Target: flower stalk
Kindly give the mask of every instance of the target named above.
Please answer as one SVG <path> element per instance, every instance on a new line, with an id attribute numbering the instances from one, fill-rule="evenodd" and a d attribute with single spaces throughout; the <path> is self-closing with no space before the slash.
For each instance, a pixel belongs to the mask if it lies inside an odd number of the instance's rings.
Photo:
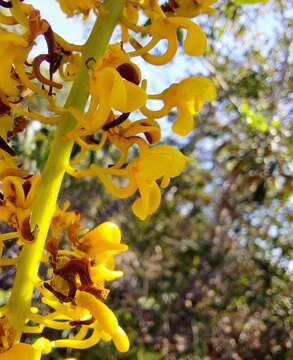
<path id="1" fill-rule="evenodd" d="M 62 182 L 69 160 L 74 141 L 64 141 L 64 135 L 73 129 L 75 125 L 75 120 L 69 112 L 65 112 L 57 129 L 55 139 L 52 145 L 50 154 L 44 169 L 32 211 L 32 228 L 36 228 L 37 234 L 35 241 L 30 246 L 24 246 L 19 257 L 16 276 L 10 298 L 7 307 L 7 312 L 10 322 L 15 328 L 17 332 L 17 339 L 20 340 L 25 325 L 25 321 L 31 305 L 31 300 L 35 282 L 37 281 L 39 266 L 49 227 L 56 208 L 56 203 Z M 73 107 L 79 111 L 83 111 L 88 98 L 88 70 L 86 66 L 87 60 L 91 58 L 98 58 L 102 57 L 105 51 L 123 8 L 124 0 L 105 0 L 103 5 L 105 10 L 104 15 L 98 18 L 88 39 L 82 51 L 81 64 L 75 80 L 73 84 L 65 105 L 65 110 Z"/>

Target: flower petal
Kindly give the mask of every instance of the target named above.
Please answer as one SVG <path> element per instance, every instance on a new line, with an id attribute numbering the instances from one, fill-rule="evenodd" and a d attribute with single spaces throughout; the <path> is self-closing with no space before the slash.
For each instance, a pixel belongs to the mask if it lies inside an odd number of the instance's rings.
<path id="1" fill-rule="evenodd" d="M 186 38 L 184 42 L 184 50 L 187 55 L 192 56 L 198 56 L 202 55 L 205 51 L 207 46 L 207 41 L 206 37 L 204 33 L 198 25 L 193 22 L 189 19 L 181 17 L 175 17 L 168 20 L 178 25 L 178 27 L 186 28 L 187 32 Z"/>
<path id="2" fill-rule="evenodd" d="M 193 114 L 189 107 L 185 104 L 179 104 L 178 107 L 178 115 L 174 122 L 172 126 L 172 131 L 176 134 L 180 136 L 185 136 L 190 133 L 193 129 L 194 120 L 193 119 Z"/>
<path id="3" fill-rule="evenodd" d="M 123 109 L 124 108 L 116 109 L 122 112 L 131 112 L 136 110 L 143 106 L 146 103 L 147 97 L 145 90 L 134 84 L 126 80 L 125 79 L 126 95 L 127 93 L 126 103 L 126 107 Z"/>
<path id="4" fill-rule="evenodd" d="M 189 161 L 187 157 L 183 155 L 180 151 L 173 147 L 168 145 L 160 145 L 150 149 L 144 153 L 143 153 L 139 162 L 138 169 L 140 176 L 147 180 L 152 181 L 156 180 L 164 176 L 175 177 L 179 175 L 182 171 L 187 162 Z"/>
<path id="5" fill-rule="evenodd" d="M 9 350 L 2 353 L 0 353 L 0 360 L 14 360 L 20 358 L 18 359 L 27 360 L 40 360 L 41 358 L 41 351 L 35 349 L 32 345 L 23 343 L 18 343 L 10 348 Z"/>
<path id="6" fill-rule="evenodd" d="M 135 201 L 132 205 L 132 210 L 135 215 L 141 220 L 145 220 L 148 216 L 154 213 L 158 208 L 160 204 L 161 199 L 161 195 L 160 190 L 157 184 L 154 181 L 150 183 L 146 183 L 143 189 L 141 185 L 140 187 L 141 197 L 136 200 Z"/>

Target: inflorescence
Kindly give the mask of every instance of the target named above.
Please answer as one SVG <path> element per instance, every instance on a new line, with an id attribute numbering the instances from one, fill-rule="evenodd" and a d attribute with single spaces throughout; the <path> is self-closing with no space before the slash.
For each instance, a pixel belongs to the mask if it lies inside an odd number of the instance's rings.
<path id="1" fill-rule="evenodd" d="M 31 120 L 59 127 L 71 118 L 72 124 L 60 137 L 59 147 L 75 143 L 81 148 L 76 158 L 63 158 L 64 171 L 74 177 L 92 176 L 98 178 L 108 192 L 115 197 L 124 199 L 134 196 L 132 211 L 139 219 L 144 220 L 157 210 L 161 201 L 161 188 L 166 188 L 172 178 L 178 176 L 190 160 L 175 147 L 159 144 L 161 136 L 160 121 L 174 108 L 176 114 L 171 131 L 180 136 L 187 136 L 194 128 L 194 117 L 202 108 L 205 101 L 212 102 L 216 97 L 213 81 L 200 76 L 188 77 L 157 94 L 149 94 L 147 81 L 134 59 L 140 57 L 150 64 L 162 67 L 173 59 L 178 49 L 178 30 L 184 30 L 183 51 L 188 56 L 195 57 L 203 55 L 207 46 L 206 35 L 192 19 L 201 14 L 212 15 L 214 0 L 170 0 L 162 4 L 155 0 L 57 0 L 62 10 L 69 17 L 77 15 L 86 18 L 91 12 L 103 26 L 111 16 L 111 6 L 122 7 L 115 25 L 120 31 L 120 41 L 108 44 L 102 54 L 85 58 L 95 44 L 88 42 L 83 46 L 71 44 L 58 35 L 39 11 L 20 0 L 0 0 L 0 54 L 1 58 L 0 79 L 0 220 L 13 228 L 13 232 L 0 235 L 1 254 L 6 240 L 16 239 L 20 252 L 18 258 L 1 257 L 0 266 L 16 265 L 19 272 L 27 261 L 44 264 L 47 270 L 46 280 L 35 274 L 24 280 L 38 290 L 42 306 L 24 308 L 24 324 L 13 318 L 14 297 L 25 284 L 16 279 L 10 301 L 1 309 L 0 330 L 0 359 L 13 359 L 20 354 L 30 359 L 38 359 L 55 348 L 64 347 L 82 349 L 92 346 L 101 341 L 113 341 L 118 351 L 125 352 L 129 349 L 129 339 L 105 301 L 109 294 L 106 283 L 122 277 L 123 273 L 115 269 L 115 255 L 126 250 L 127 246 L 121 243 L 120 229 L 113 222 L 104 222 L 88 232 L 81 228 L 78 211 L 69 211 L 68 201 L 60 209 L 55 202 L 54 214 L 46 212 L 41 223 L 35 213 L 42 212 L 40 195 L 46 183 L 47 189 L 58 185 L 50 185 L 47 173 L 33 174 L 24 169 L 9 142 L 18 134 L 23 131 Z M 56 101 L 56 94 L 62 90 L 66 82 L 80 86 L 81 97 L 85 99 L 80 107 L 70 100 L 63 107 Z M 118 158 L 112 165 L 102 161 L 86 167 L 84 160 L 89 152 L 105 152 L 110 144 L 119 152 Z M 47 339 L 41 336 L 44 328 L 64 330 L 76 329 L 73 336 L 66 339 Z M 41 36 L 47 44 L 47 51 L 30 59 L 30 52 Z M 38 113 L 31 110 L 30 105 L 37 96 L 46 100 L 47 108 Z M 40 334 L 39 338 L 31 344 L 19 342 L 22 334 Z M 29 249 L 40 247 L 42 237 L 46 245 L 39 250 L 40 255 L 27 260 Z M 161 102 L 161 108 L 155 111 L 152 103 Z M 167 44 L 162 53 L 160 43 L 164 39 Z M 65 236 L 68 242 L 65 249 L 61 241 Z M 48 222 L 49 232 L 42 226 Z M 137 120 L 132 120 L 134 111 Z"/>

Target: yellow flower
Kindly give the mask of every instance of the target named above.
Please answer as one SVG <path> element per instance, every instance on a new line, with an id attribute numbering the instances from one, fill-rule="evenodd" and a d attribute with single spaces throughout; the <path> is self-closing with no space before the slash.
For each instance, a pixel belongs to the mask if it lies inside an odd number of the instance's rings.
<path id="1" fill-rule="evenodd" d="M 147 97 L 145 90 L 138 86 L 140 82 L 140 71 L 138 67 L 129 60 L 129 56 L 122 50 L 118 44 L 109 45 L 105 55 L 102 59 L 96 62 L 89 70 L 90 74 L 89 84 L 90 102 L 88 112 L 84 115 L 73 113 L 77 120 L 77 127 L 66 136 L 72 138 L 79 136 L 93 134 L 105 124 L 114 110 L 124 113 L 128 113 L 136 110 L 145 104 Z M 90 62 L 87 64 L 90 66 Z"/>
<path id="2" fill-rule="evenodd" d="M 62 59 L 62 61 L 59 68 L 59 73 L 61 78 L 66 81 L 73 81 L 80 65 L 80 54 L 76 53 L 71 53 L 68 55 L 64 55 Z"/>
<path id="3" fill-rule="evenodd" d="M 190 56 L 199 56 L 203 54 L 206 49 L 207 40 L 205 35 L 199 26 L 190 20 L 183 17 L 166 17 L 154 19 L 152 24 L 143 28 L 145 33 L 149 33 L 152 37 L 150 41 L 142 48 L 133 38 L 129 41 L 136 50 L 128 55 L 132 56 L 141 56 L 148 62 L 155 65 L 163 65 L 169 62 L 175 56 L 178 46 L 177 31 L 180 27 L 186 30 L 186 37 L 183 46 L 185 53 Z M 163 55 L 153 55 L 149 53 L 157 44 L 161 39 L 165 39 L 168 41 L 168 45 L 167 49 Z"/>
<path id="4" fill-rule="evenodd" d="M 19 358 L 23 360 L 40 360 L 41 358 L 41 351 L 37 349 L 35 349 L 32 345 L 23 343 L 20 343 L 13 345 L 9 350 L 2 353 L 0 353 L 0 360 L 14 360 Z"/>
<path id="5" fill-rule="evenodd" d="M 143 119 L 132 122 L 126 119 L 122 124 L 116 125 L 119 120 L 119 116 L 117 119 L 113 120 L 104 125 L 103 130 L 107 131 L 106 135 L 109 142 L 114 145 L 118 147 L 120 152 L 120 156 L 117 162 L 112 167 L 117 168 L 124 167 L 128 160 L 128 154 L 129 150 L 133 144 L 137 144 L 141 147 L 143 143 L 147 147 L 145 140 L 137 135 L 143 134 L 149 144 L 156 144 L 160 139 L 161 135 L 161 131 L 160 127 L 154 119 Z"/>
<path id="6" fill-rule="evenodd" d="M 11 76 L 11 72 L 12 66 L 16 60 L 20 61 L 25 59 L 28 48 L 28 44 L 26 40 L 21 36 L 14 33 L 11 33 L 4 30 L 0 29 L 0 56 L 1 60 L 0 75 L 0 90 L 5 94 L 9 96 L 18 96 L 20 92 L 17 86 L 19 85 L 18 81 Z"/>
<path id="7" fill-rule="evenodd" d="M 127 124 L 121 132 L 121 136 L 131 141 L 131 137 L 136 136 L 139 134 L 143 133 L 150 144 L 155 144 L 160 140 L 161 136 L 161 131 L 160 127 L 154 119 L 141 119 Z"/>
<path id="8" fill-rule="evenodd" d="M 117 270 L 115 270 L 115 260 L 113 256 L 113 255 L 108 252 L 107 252 L 97 256 L 95 260 L 96 265 L 92 266 L 90 269 L 90 274 L 93 281 L 93 282 L 102 284 L 103 285 L 105 281 L 113 281 L 124 276 L 124 272 Z"/>
<path id="9" fill-rule="evenodd" d="M 62 208 L 57 207 L 54 215 L 51 222 L 51 228 L 50 228 L 52 235 L 53 238 L 58 239 L 63 229 L 67 227 L 68 228 L 78 225 L 79 226 L 80 219 L 80 215 L 79 211 L 67 211 L 70 206 L 70 202 L 69 201 L 65 201 Z"/>
<path id="10" fill-rule="evenodd" d="M 1 116 L 0 117 L 1 126 L 0 129 L 0 137 L 6 141 L 7 141 L 8 134 L 14 127 L 14 119 L 9 115 L 3 115 Z"/>
<path id="11" fill-rule="evenodd" d="M 170 179 L 179 175 L 190 160 L 179 151 L 177 149 L 167 145 L 160 145 L 142 152 L 137 160 L 130 164 L 129 168 L 134 174 L 137 184 L 139 190 L 140 196 L 132 205 L 132 209 L 135 215 L 142 220 L 146 219 L 150 215 L 156 211 L 160 204 L 161 196 L 159 187 L 156 182 L 158 180 L 162 178 L 161 186 L 164 188 L 168 186 Z"/>
<path id="12" fill-rule="evenodd" d="M 213 101 L 216 96 L 216 90 L 211 80 L 203 77 L 191 77 L 185 79 L 178 83 L 172 85 L 159 94 L 149 96 L 150 99 L 155 99 L 163 101 L 164 105 L 162 109 L 155 111 L 150 110 L 145 107 L 141 109 L 142 113 L 149 117 L 162 117 L 168 114 L 173 107 L 177 107 L 178 115 L 173 124 L 172 129 L 175 133 L 181 136 L 187 135 L 193 128 L 193 116 L 201 110 L 205 101 Z"/>
<path id="13" fill-rule="evenodd" d="M 82 252 L 83 256 L 93 259 L 92 264 L 89 269 L 90 276 L 93 282 L 103 285 L 105 281 L 112 281 L 123 276 L 123 271 L 115 271 L 115 264 L 114 255 L 119 253 L 128 249 L 127 245 L 121 243 L 121 233 L 119 227 L 112 222 L 104 222 L 88 232 L 76 241 L 72 235 L 73 244 L 78 251 Z"/>
<path id="14" fill-rule="evenodd" d="M 137 5 L 136 7 L 133 3 L 126 1 L 126 4 L 124 5 L 123 12 L 123 16 L 129 21 L 132 23 L 136 24 L 138 22 L 139 16 L 139 9 Z"/>
<path id="15" fill-rule="evenodd" d="M 133 141 L 139 145 L 140 155 L 127 165 L 120 168 L 115 167 L 101 168 L 95 165 L 91 165 L 89 169 L 77 171 L 71 168 L 67 168 L 70 174 L 77 177 L 84 176 L 96 176 L 100 179 L 107 190 L 114 196 L 121 198 L 127 198 L 133 195 L 138 188 L 140 196 L 134 203 L 132 207 L 134 214 L 142 220 L 146 219 L 150 215 L 156 211 L 160 204 L 161 196 L 159 187 L 156 181 L 162 178 L 161 187 L 164 188 L 168 186 L 171 178 L 179 175 L 185 166 L 190 160 L 175 148 L 167 145 L 160 145 L 151 149 L 140 137 L 134 137 Z M 121 186 L 116 184 L 108 175 L 125 178 L 128 182 L 127 186 Z"/>
<path id="16" fill-rule="evenodd" d="M 175 16 L 194 17 L 200 14 L 206 14 L 210 15 L 214 13 L 215 10 L 213 8 L 209 7 L 217 2 L 217 0 L 169 0 L 169 2 L 163 5 L 163 9 L 167 14 L 170 13 L 174 14 Z"/>
<path id="17" fill-rule="evenodd" d="M 128 55 L 122 50 L 118 44 L 114 44 L 109 46 L 104 58 L 96 64 L 92 71 L 90 71 L 90 92 L 92 99 L 90 106 L 89 113 L 99 105 L 98 109 L 93 115 L 93 122 L 102 126 L 106 121 L 112 109 L 124 113 L 128 113 L 136 110 L 144 104 L 147 98 L 144 90 L 138 86 L 140 79 L 140 70 L 135 64 L 131 62 Z"/>
<path id="18" fill-rule="evenodd" d="M 139 10 L 137 6 L 134 6 L 134 4 L 127 2 L 125 3 L 123 10 L 123 16 L 126 20 L 130 22 L 130 23 L 137 24 L 139 17 Z M 124 43 L 128 42 L 129 38 L 127 25 L 126 27 L 122 22 L 121 24 L 122 40 Z"/>
<path id="19" fill-rule="evenodd" d="M 96 97 L 100 105 L 97 111 L 93 115 L 92 123 L 94 127 L 101 127 L 106 121 L 112 109 L 125 113 L 134 111 L 144 105 L 147 97 L 143 89 L 134 84 L 133 83 L 122 78 L 118 71 L 114 68 L 106 67 L 94 73 L 94 81 L 91 81 L 90 86 L 90 91 L 93 96 Z"/>
<path id="20" fill-rule="evenodd" d="M 114 255 L 128 249 L 127 245 L 121 244 L 121 232 L 117 225 L 111 222 L 105 222 L 99 225 L 95 228 L 80 236 L 80 226 L 79 215 L 74 212 L 65 212 L 70 204 L 66 202 L 62 210 L 58 209 L 53 219 L 50 232 L 51 236 L 47 241 L 46 249 L 50 254 L 50 260 L 53 270 L 53 276 L 49 281 L 44 284 L 44 287 L 53 293 L 59 300 L 68 302 L 73 301 L 77 289 L 93 294 L 98 298 L 102 300 L 106 299 L 109 292 L 104 286 L 105 281 L 112 281 L 123 276 L 123 272 L 119 271 L 115 271 L 115 264 Z M 73 251 L 66 251 L 58 250 L 59 239 L 62 228 L 67 228 L 67 234 L 73 246 Z"/>
<path id="21" fill-rule="evenodd" d="M 11 176 L 7 175 L 2 181 L 3 199 L 0 203 L 0 219 L 15 228 L 16 228 L 19 234 L 19 240 L 25 243 L 31 243 L 34 239 L 36 229 L 31 229 L 30 222 L 31 212 L 31 208 L 37 189 L 40 178 L 39 176 L 32 176 L 28 177 L 25 174 L 23 177 L 17 176 Z"/>
<path id="22" fill-rule="evenodd" d="M 15 155 L 13 151 L 7 143 L 8 139 L 9 132 L 13 131 L 14 125 L 14 120 L 12 116 L 10 116 L 10 108 L 3 103 L 0 98 L 0 120 L 1 124 L 0 131 L 0 180 L 5 176 L 5 172 L 10 169 L 17 169 L 17 167 L 15 159 Z M 0 91 L 0 95 L 1 97 L 1 89 Z"/>
<path id="23" fill-rule="evenodd" d="M 15 175 L 18 173 L 22 172 L 22 170 L 18 169 L 15 159 L 15 157 L 6 152 L 1 149 L 0 150 L 0 180 L 1 180 L 6 177 L 6 176 L 11 174 Z"/>
<path id="24" fill-rule="evenodd" d="M 109 44 L 103 57 L 103 58 L 98 61 L 95 66 L 97 70 L 104 67 L 108 67 L 108 66 L 116 68 L 120 65 L 124 63 L 129 63 L 135 66 L 130 60 L 130 58 L 126 52 L 122 50 L 121 46 L 118 42 L 114 44 Z"/>
<path id="25" fill-rule="evenodd" d="M 39 314 L 37 308 L 32 308 L 27 315 L 27 320 L 38 324 L 33 326 L 27 326 L 24 332 L 41 333 L 44 327 L 50 327 L 57 330 L 68 330 L 78 326 L 79 330 L 72 339 L 59 339 L 52 341 L 42 337 L 38 338 L 32 346 L 27 344 L 14 344 L 16 333 L 4 317 L 0 323 L 0 341 L 3 351 L 0 355 L 0 359 L 7 360 L 19 357 L 29 360 L 40 360 L 42 354 L 49 354 L 53 348 L 65 348 L 85 349 L 93 346 L 101 340 L 108 341 L 112 340 L 119 352 L 126 352 L 129 348 L 129 341 L 126 334 L 119 324 L 115 315 L 108 306 L 101 301 L 105 299 L 109 291 L 102 286 L 105 281 L 111 281 L 122 276 L 122 272 L 114 271 L 115 262 L 113 256 L 118 252 L 126 250 L 127 246 L 121 244 L 121 234 L 119 228 L 111 222 L 106 222 L 101 224 L 81 237 L 77 257 L 74 252 L 58 250 L 52 248 L 51 258 L 53 269 L 53 276 L 51 280 L 38 287 L 42 296 L 42 302 L 54 310 L 46 315 Z M 70 204 L 66 202 L 62 210 L 58 209 L 55 215 L 59 217 L 58 224 L 62 224 L 66 227 L 70 226 L 71 220 L 75 221 L 72 212 L 65 212 Z"/>
<path id="26" fill-rule="evenodd" d="M 83 252 L 89 257 L 94 257 L 102 253 L 110 251 L 112 253 L 118 253 L 127 250 L 127 245 L 120 244 L 121 240 L 121 234 L 120 230 L 118 226 L 112 222 L 104 222 L 95 228 L 84 235 L 79 241 L 78 249 Z"/>
<path id="27" fill-rule="evenodd" d="M 7 176 L 3 181 L 3 188 L 4 200 L 13 204 L 16 208 L 26 209 L 31 207 L 34 198 L 37 190 L 37 185 L 40 180 L 40 176 L 31 176 L 28 178 L 22 178 L 15 176 Z"/>
<path id="28" fill-rule="evenodd" d="M 0 326 L 0 357 L 2 353 L 7 351 L 12 348 L 14 344 L 16 339 L 16 332 L 15 327 L 12 326 L 9 321 L 7 317 L 2 315 L 1 313 Z"/>
<path id="29" fill-rule="evenodd" d="M 31 345 L 23 343 L 15 343 L 16 337 L 16 332 L 15 328 L 11 325 L 6 317 L 2 314 L 2 318 L 0 320 L 0 360 L 14 360 L 20 358 L 26 360 L 39 360 L 41 357 L 41 351 L 37 350 Z"/>
<path id="30" fill-rule="evenodd" d="M 110 335 L 116 347 L 119 352 L 127 352 L 129 348 L 129 341 L 127 336 L 123 329 L 119 325 L 117 318 L 107 305 L 97 299 L 91 294 L 80 291 L 78 291 L 75 298 L 76 303 L 79 307 L 88 309 L 95 318 L 99 323 L 104 332 Z"/>

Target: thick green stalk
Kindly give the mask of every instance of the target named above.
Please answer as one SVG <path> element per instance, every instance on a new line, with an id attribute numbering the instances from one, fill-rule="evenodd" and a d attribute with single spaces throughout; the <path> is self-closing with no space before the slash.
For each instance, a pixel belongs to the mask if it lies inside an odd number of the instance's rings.
<path id="1" fill-rule="evenodd" d="M 37 238 L 33 244 L 24 246 L 20 255 L 17 266 L 17 271 L 13 287 L 9 301 L 7 305 L 7 310 L 10 322 L 17 329 L 18 340 L 20 339 L 25 323 L 26 315 L 31 305 L 31 300 L 35 282 L 37 278 L 38 270 L 50 223 L 56 208 L 56 203 L 64 175 L 66 166 L 69 160 L 73 145 L 73 141 L 64 142 L 63 136 L 74 127 L 75 121 L 71 115 L 67 114 L 63 117 L 57 130 L 55 138 L 51 148 L 50 154 L 43 171 L 41 180 L 32 213 L 32 228 L 37 224 L 38 230 Z M 84 110 L 88 97 L 88 71 L 85 65 L 87 59 L 101 57 L 104 53 L 123 8 L 124 0 L 104 0 L 104 7 L 106 11 L 105 15 L 98 18 L 84 48 L 81 61 L 81 65 L 66 102 L 65 108 L 73 107 L 81 111 Z"/>

